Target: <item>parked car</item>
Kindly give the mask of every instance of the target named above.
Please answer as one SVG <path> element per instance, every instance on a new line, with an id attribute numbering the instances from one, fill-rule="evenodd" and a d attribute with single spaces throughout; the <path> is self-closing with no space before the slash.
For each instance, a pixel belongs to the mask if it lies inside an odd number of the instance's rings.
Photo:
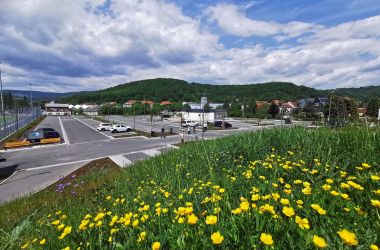
<path id="1" fill-rule="evenodd" d="M 96 129 L 100 131 L 111 131 L 112 125 L 113 124 L 107 123 L 100 123 Z"/>
<path id="2" fill-rule="evenodd" d="M 194 127 L 198 126 L 198 123 L 194 121 L 188 120 L 186 120 L 182 122 L 182 126 L 185 127 Z"/>
<path id="3" fill-rule="evenodd" d="M 46 132 L 49 131 L 55 132 L 56 130 L 52 128 L 38 128 L 37 130 Z"/>
<path id="4" fill-rule="evenodd" d="M 29 141 L 33 143 L 38 142 L 42 139 L 56 138 L 60 138 L 62 139 L 60 134 L 56 131 L 54 129 L 46 128 L 42 128 L 34 131 L 28 131 L 26 135 L 28 141 Z"/>
<path id="5" fill-rule="evenodd" d="M 112 134 L 113 133 L 122 132 L 128 132 L 132 131 L 131 127 L 125 125 L 117 124 L 115 125 L 113 125 L 111 129 Z"/>
<path id="6" fill-rule="evenodd" d="M 215 127 L 219 127 L 222 128 L 223 126 L 223 121 L 215 121 L 214 124 Z M 224 127 L 227 128 L 231 128 L 232 126 L 233 125 L 228 122 L 224 121 Z"/>

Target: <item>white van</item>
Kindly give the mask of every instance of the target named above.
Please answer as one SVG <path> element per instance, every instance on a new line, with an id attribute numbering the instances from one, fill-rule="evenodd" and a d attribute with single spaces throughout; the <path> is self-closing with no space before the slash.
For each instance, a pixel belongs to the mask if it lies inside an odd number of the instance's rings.
<path id="1" fill-rule="evenodd" d="M 182 126 L 185 127 L 194 127 L 198 126 L 198 123 L 194 121 L 188 120 L 184 120 L 186 121 L 182 122 Z"/>

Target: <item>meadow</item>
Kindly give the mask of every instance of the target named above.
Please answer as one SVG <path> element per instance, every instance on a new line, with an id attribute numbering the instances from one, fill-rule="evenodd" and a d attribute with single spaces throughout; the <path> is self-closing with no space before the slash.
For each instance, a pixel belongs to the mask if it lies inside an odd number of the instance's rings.
<path id="1" fill-rule="evenodd" d="M 377 249 L 380 244 L 380 174 L 379 170 L 380 156 L 380 129 L 358 128 L 352 127 L 334 130 L 324 128 L 313 130 L 298 127 L 294 128 L 277 129 L 241 134 L 215 140 L 186 145 L 177 150 L 136 164 L 120 172 L 94 172 L 89 175 L 78 178 L 67 186 L 53 188 L 44 193 L 0 206 L 0 244 L 7 249 L 210 249 L 314 249 L 318 248 L 335 249 Z M 29 204 L 35 204 L 33 209 L 24 208 Z M 84 190 L 75 190 L 80 186 Z"/>

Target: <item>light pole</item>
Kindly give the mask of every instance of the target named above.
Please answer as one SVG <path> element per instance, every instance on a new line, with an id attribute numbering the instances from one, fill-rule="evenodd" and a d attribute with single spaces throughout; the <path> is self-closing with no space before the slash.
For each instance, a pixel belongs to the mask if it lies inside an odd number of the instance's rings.
<path id="1" fill-rule="evenodd" d="M 34 115 L 33 108 L 33 101 L 32 97 L 33 99 L 32 92 L 32 85 L 33 84 L 29 83 L 30 89 L 30 104 L 32 116 L 32 120 Z"/>
<path id="2" fill-rule="evenodd" d="M 332 100 L 332 96 L 334 92 L 333 90 L 332 93 L 330 95 L 329 106 L 329 110 L 328 117 L 327 121 L 330 122 L 331 110 Z"/>
<path id="3" fill-rule="evenodd" d="M 3 128 L 5 131 L 5 116 L 4 107 L 3 92 L 2 83 L 1 72 L 2 74 L 1 70 L 1 66 L 2 62 L 0 60 L 0 80 L 1 96 L 1 106 L 2 110 L 3 122 Z"/>

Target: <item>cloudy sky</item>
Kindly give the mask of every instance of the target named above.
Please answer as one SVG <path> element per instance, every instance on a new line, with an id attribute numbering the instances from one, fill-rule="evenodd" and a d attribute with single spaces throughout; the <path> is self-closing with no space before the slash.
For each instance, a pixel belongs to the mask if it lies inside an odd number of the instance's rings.
<path id="1" fill-rule="evenodd" d="M 31 82 L 36 90 L 61 92 L 99 89 L 135 80 L 160 77 L 170 77 L 211 84 L 236 84 L 272 81 L 288 81 L 321 89 L 373 85 L 380 85 L 380 0 L 259 0 L 255 1 L 175 0 L 0 0 L 0 58 L 4 87 L 8 89 L 25 89 Z"/>

